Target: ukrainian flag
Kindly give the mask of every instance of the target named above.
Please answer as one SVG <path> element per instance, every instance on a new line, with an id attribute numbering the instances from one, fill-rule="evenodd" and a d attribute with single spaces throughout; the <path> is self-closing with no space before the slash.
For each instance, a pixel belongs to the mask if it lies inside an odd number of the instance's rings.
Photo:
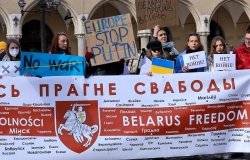
<path id="1" fill-rule="evenodd" d="M 174 61 L 167 60 L 165 59 L 154 58 L 152 59 L 151 72 L 154 74 L 173 74 L 174 68 Z"/>

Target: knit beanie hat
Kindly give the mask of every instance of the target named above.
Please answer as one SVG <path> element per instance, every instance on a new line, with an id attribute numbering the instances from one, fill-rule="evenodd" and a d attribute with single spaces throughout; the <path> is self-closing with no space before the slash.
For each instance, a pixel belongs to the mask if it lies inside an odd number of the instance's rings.
<path id="1" fill-rule="evenodd" d="M 162 49 L 162 45 L 160 41 L 156 40 L 157 41 L 152 41 L 148 43 L 146 47 L 148 48 L 146 49 L 157 50 L 161 50 Z"/>

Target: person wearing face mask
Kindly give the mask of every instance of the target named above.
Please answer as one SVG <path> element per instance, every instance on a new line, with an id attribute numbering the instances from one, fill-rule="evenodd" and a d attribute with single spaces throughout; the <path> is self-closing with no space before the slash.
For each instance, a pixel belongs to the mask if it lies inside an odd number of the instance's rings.
<path id="1" fill-rule="evenodd" d="M 188 40 L 187 45 L 185 49 L 181 54 L 177 56 L 176 61 L 175 69 L 175 73 L 179 73 L 194 72 L 203 72 L 205 71 L 205 67 L 203 67 L 195 69 L 189 69 L 188 66 L 184 66 L 184 64 L 183 55 L 196 52 L 203 51 L 203 46 L 200 41 L 200 37 L 199 34 L 195 33 L 190 33 L 188 37 Z"/>
<path id="2" fill-rule="evenodd" d="M 21 49 L 19 41 L 15 39 L 9 39 L 7 45 L 6 55 L 3 57 L 2 61 L 19 61 L 20 59 Z"/>
<path id="3" fill-rule="evenodd" d="M 67 37 L 66 33 L 62 32 L 59 32 L 55 35 L 54 36 L 52 40 L 50 51 L 50 53 L 56 54 L 60 54 L 71 55 L 69 44 L 69 41 Z"/>

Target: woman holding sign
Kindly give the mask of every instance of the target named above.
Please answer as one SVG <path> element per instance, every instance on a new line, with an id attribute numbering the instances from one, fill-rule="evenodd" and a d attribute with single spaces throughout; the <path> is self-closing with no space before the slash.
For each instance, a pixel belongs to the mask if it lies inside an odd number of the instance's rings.
<path id="1" fill-rule="evenodd" d="M 215 36 L 217 37 L 214 37 L 211 43 L 210 55 L 208 57 L 208 71 L 213 72 L 214 70 L 214 54 L 227 54 L 226 43 L 223 37 L 219 36 Z"/>
<path id="2" fill-rule="evenodd" d="M 203 46 L 200 41 L 200 37 L 199 34 L 195 33 L 191 33 L 190 35 L 189 33 L 187 45 L 185 51 L 183 52 L 178 56 L 177 55 L 175 69 L 175 73 L 179 73 L 194 72 L 203 72 L 205 71 L 205 67 L 198 68 L 194 69 L 189 69 L 189 67 L 184 65 L 184 63 L 183 56 L 187 54 L 203 51 Z"/>
<path id="3" fill-rule="evenodd" d="M 3 57 L 2 61 L 19 61 L 20 59 L 21 49 L 19 41 L 15 39 L 9 39 L 7 45 L 6 55 Z"/>
<path id="4" fill-rule="evenodd" d="M 55 35 L 54 36 L 51 44 L 50 53 L 56 54 L 60 54 L 71 55 L 69 45 L 69 41 L 67 36 L 66 33 L 62 32 L 59 32 Z"/>
<path id="5" fill-rule="evenodd" d="M 142 61 L 142 65 L 140 71 L 140 75 L 147 75 L 152 76 L 151 68 L 152 62 L 152 58 L 156 57 L 154 58 L 166 59 L 166 55 L 163 53 L 162 46 L 161 42 L 156 40 L 156 41 L 149 42 L 146 47 L 147 47 L 147 51 L 146 55 Z"/>

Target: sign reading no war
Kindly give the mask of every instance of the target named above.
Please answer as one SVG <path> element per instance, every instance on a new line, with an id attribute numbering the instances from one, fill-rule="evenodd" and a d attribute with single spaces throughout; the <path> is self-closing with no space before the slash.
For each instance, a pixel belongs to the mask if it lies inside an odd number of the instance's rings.
<path id="1" fill-rule="evenodd" d="M 198 51 L 200 52 L 196 52 L 183 55 L 184 66 L 186 66 L 190 69 L 194 69 L 204 67 L 208 66 L 207 65 L 206 56 L 204 51 Z"/>
<path id="2" fill-rule="evenodd" d="M 37 76 L 41 77 L 46 76 L 57 76 L 76 75 L 80 75 L 80 76 L 84 75 L 85 69 L 85 61 L 86 63 L 85 57 L 75 56 L 66 55 L 60 54 L 48 54 L 32 52 L 22 52 L 21 57 L 20 73 L 21 75 L 25 75 L 27 74 L 33 76 Z"/>
<path id="3" fill-rule="evenodd" d="M 127 59 L 136 58 L 137 54 L 137 50 L 132 27 L 131 21 L 130 14 L 124 14 L 126 15 L 121 15 L 110 17 L 93 20 L 85 21 L 84 23 L 84 27 L 86 35 L 87 45 L 90 50 L 94 55 L 91 59 L 91 65 L 93 66 L 110 63 L 118 61 L 121 59 Z"/>
<path id="4" fill-rule="evenodd" d="M 234 54 L 214 54 L 214 70 L 217 71 L 226 71 L 224 70 L 229 71 L 236 70 L 236 55 Z"/>

